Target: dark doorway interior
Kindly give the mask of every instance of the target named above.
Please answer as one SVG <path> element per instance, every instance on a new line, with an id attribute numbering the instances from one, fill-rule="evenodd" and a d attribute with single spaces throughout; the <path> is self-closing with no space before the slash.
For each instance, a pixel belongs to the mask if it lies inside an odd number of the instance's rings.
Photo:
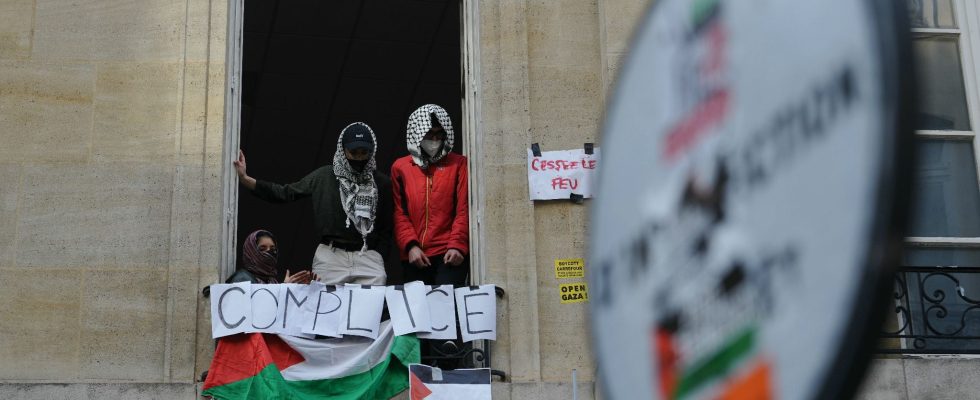
<path id="1" fill-rule="evenodd" d="M 405 131 L 408 114 L 420 105 L 434 103 L 445 107 L 453 119 L 456 130 L 456 152 L 461 148 L 461 89 L 459 0 L 245 0 L 241 149 L 247 156 L 249 174 L 257 179 L 286 183 L 295 182 L 318 167 L 331 162 L 340 130 L 351 122 L 363 121 L 374 129 L 379 141 L 378 168 L 387 174 L 393 161 L 406 154 Z M 261 228 L 272 231 L 279 239 L 280 278 L 285 270 L 309 269 L 318 240 L 314 233 L 311 204 L 308 199 L 285 205 L 268 204 L 243 189 L 239 197 L 238 244 L 252 231 Z M 398 282 L 401 276 L 396 257 L 388 263 L 389 282 Z"/>

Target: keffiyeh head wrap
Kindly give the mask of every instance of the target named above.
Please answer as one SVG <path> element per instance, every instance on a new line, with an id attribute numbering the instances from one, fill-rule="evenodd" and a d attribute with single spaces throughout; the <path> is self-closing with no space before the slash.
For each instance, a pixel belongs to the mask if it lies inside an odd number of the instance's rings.
<path id="1" fill-rule="evenodd" d="M 277 256 L 258 250 L 258 241 L 261 236 L 266 236 L 270 238 L 275 242 L 275 238 L 270 232 L 263 230 L 256 230 L 249 235 L 245 240 L 243 244 L 243 265 L 246 270 L 251 273 L 256 280 L 262 283 L 278 283 L 276 278 L 277 270 Z"/>
<path id="2" fill-rule="evenodd" d="M 431 163 L 435 163 L 442 159 L 452 150 L 454 141 L 454 133 L 451 121 L 449 115 L 446 110 L 439 106 L 434 104 L 427 104 L 418 108 L 410 115 L 407 126 L 407 148 L 415 164 L 424 169 Z M 445 132 L 446 138 L 443 142 L 443 146 L 435 157 L 431 157 L 420 148 L 420 143 L 433 125 L 432 120 L 433 114 Z"/>
<path id="3" fill-rule="evenodd" d="M 367 250 L 366 237 L 374 228 L 378 198 L 378 192 L 373 173 L 377 169 L 375 156 L 377 148 L 377 141 L 374 133 L 368 125 L 361 122 L 356 122 L 345 127 L 338 138 L 337 147 L 333 161 L 333 170 L 339 182 L 341 202 L 347 217 L 346 223 L 348 227 L 353 223 L 358 232 L 363 236 L 362 252 Z M 366 129 L 371 135 L 374 145 L 367 163 L 362 171 L 355 171 L 350 165 L 344 152 L 343 140 L 344 134 L 347 130 L 352 129 Z"/>

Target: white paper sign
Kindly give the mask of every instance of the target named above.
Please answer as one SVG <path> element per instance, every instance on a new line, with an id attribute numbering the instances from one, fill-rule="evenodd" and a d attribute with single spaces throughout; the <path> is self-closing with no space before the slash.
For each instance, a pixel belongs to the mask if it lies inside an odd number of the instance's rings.
<path id="1" fill-rule="evenodd" d="M 450 285 L 427 286 L 417 281 L 401 286 L 363 286 L 358 285 L 328 286 L 316 281 L 310 284 L 253 284 L 246 282 L 231 284 L 216 284 L 211 286 L 212 337 L 216 338 L 239 333 L 261 332 L 309 338 L 317 336 L 338 337 L 353 335 L 375 338 L 379 333 L 380 319 L 384 305 L 388 304 L 394 333 L 398 335 L 415 334 L 424 339 L 457 339 L 458 335 L 457 316 L 461 319 L 470 340 L 495 337 L 495 306 L 494 285 L 485 285 L 461 294 Z"/>
<path id="2" fill-rule="evenodd" d="M 496 318 L 495 285 L 489 284 L 476 287 L 463 287 L 455 290 L 457 309 L 462 337 L 465 342 L 482 339 L 496 340 Z"/>
<path id="3" fill-rule="evenodd" d="M 278 316 L 281 314 L 279 297 L 281 285 L 277 284 L 252 284 L 250 298 L 252 314 L 249 332 L 253 332 L 274 333 L 282 331 L 276 324 Z"/>
<path id="4" fill-rule="evenodd" d="M 315 286 L 302 284 L 282 284 L 282 288 L 279 293 L 279 314 L 277 318 L 277 326 L 280 334 L 294 336 L 309 338 L 313 338 L 315 335 L 303 333 L 303 308 L 310 298 L 310 290 Z"/>
<path id="5" fill-rule="evenodd" d="M 243 282 L 231 284 L 212 284 L 210 293 L 211 299 L 212 337 L 216 338 L 244 332 L 251 327 L 250 321 L 251 314 L 249 297 L 251 293 L 251 282 Z"/>
<path id="6" fill-rule="evenodd" d="M 319 282 L 313 282 L 310 286 L 309 296 L 303 308 L 303 319 L 304 323 L 301 332 L 305 333 L 331 337 L 340 337 L 339 327 L 342 311 L 345 307 L 346 292 L 344 286 L 327 286 Z"/>
<path id="7" fill-rule="evenodd" d="M 385 296 L 395 335 L 403 335 L 415 332 L 426 332 L 431 329 L 429 307 L 426 300 L 426 286 L 420 281 L 414 281 L 403 285 L 386 287 Z"/>
<path id="8" fill-rule="evenodd" d="M 431 324 L 428 332 L 419 332 L 416 337 L 423 339 L 435 339 L 452 340 L 457 339 L 455 300 L 454 290 L 452 285 L 442 285 L 440 286 L 425 286 L 426 294 L 426 299 L 429 309 L 429 313 Z"/>
<path id="9" fill-rule="evenodd" d="M 535 157 L 531 149 L 527 149 L 528 161 L 528 175 L 530 200 L 537 200 L 569 199 L 573 194 L 588 198 L 593 198 L 593 180 L 600 157 L 599 147 L 595 147 L 592 155 L 586 154 L 584 149 L 541 152 L 541 156 Z"/>
<path id="10" fill-rule="evenodd" d="M 384 286 L 376 286 L 345 284 L 344 303 L 341 308 L 339 333 L 346 335 L 356 335 L 376 339 L 379 332 L 380 320 L 384 305 L 386 290 Z"/>

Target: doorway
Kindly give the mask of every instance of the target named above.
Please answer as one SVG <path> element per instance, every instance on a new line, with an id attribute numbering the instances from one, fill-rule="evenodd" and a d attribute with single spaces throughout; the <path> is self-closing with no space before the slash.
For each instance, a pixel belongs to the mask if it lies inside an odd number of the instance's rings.
<path id="1" fill-rule="evenodd" d="M 460 27 L 460 0 L 245 0 L 242 21 L 241 109 L 239 114 L 240 146 L 247 158 L 249 174 L 257 179 L 283 183 L 293 183 L 320 166 L 331 162 L 340 130 L 351 122 L 362 121 L 371 126 L 378 138 L 377 167 L 387 174 L 394 160 L 407 154 L 404 131 L 409 113 L 427 102 L 441 105 L 451 114 L 456 130 L 455 152 L 464 149 L 462 98 Z M 267 229 L 276 235 L 279 242 L 280 279 L 285 270 L 309 269 L 319 239 L 314 231 L 312 209 L 309 199 L 287 204 L 268 204 L 242 189 L 237 199 L 236 260 L 241 260 L 240 244 L 254 229 Z M 387 257 L 389 283 L 401 282 L 396 251 Z"/>

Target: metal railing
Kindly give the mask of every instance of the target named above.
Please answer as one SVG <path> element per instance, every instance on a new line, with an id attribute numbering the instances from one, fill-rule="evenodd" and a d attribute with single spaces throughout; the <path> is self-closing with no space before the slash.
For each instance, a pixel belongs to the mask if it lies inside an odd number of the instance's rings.
<path id="1" fill-rule="evenodd" d="M 464 343 L 458 340 L 454 341 L 440 340 L 422 340 L 422 352 L 421 363 L 446 369 L 479 368 L 491 368 L 491 375 L 498 376 L 501 380 L 506 381 L 506 373 L 500 370 L 492 369 L 490 355 L 491 340 L 482 340 L 480 348 L 474 347 L 472 343 Z M 505 292 L 499 285 L 495 290 L 496 295 L 499 300 L 504 297 Z"/>
<path id="2" fill-rule="evenodd" d="M 909 266 L 901 267 L 896 275 L 891 299 L 893 303 L 882 330 L 877 351 L 886 354 L 980 354 L 980 267 L 928 267 Z"/>

